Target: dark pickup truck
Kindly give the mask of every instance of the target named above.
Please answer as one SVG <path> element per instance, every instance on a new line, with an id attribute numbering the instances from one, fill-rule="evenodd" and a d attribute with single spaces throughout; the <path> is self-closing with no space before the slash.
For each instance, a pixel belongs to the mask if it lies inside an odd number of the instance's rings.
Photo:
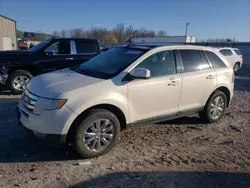
<path id="1" fill-rule="evenodd" d="M 11 90 L 12 94 L 21 94 L 32 77 L 37 75 L 56 70 L 75 66 L 80 64 L 86 61 L 99 54 L 100 54 L 100 48 L 97 40 L 91 39 L 64 38 L 63 38 L 51 38 L 43 41 L 26 51 L 4 51 L 0 52 L 0 82 L 7 85 L 7 88 Z"/>

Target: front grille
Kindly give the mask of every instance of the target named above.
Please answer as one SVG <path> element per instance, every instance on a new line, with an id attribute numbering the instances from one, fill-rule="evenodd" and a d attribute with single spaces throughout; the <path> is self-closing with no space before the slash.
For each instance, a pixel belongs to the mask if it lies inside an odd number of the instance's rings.
<path id="1" fill-rule="evenodd" d="M 38 101 L 39 97 L 31 93 L 26 89 L 23 94 L 22 97 L 23 103 L 26 108 L 31 111 L 33 111 L 35 107 L 36 102 Z"/>

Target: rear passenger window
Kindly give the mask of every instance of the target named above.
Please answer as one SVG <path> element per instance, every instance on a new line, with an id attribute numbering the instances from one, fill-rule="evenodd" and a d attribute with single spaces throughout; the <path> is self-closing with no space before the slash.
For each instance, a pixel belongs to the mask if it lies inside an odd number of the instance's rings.
<path id="1" fill-rule="evenodd" d="M 201 54 L 202 53 L 198 50 L 180 50 L 181 56 L 182 56 L 182 60 L 184 68 L 184 72 L 192 72 L 204 70 L 203 66 L 203 62 Z"/>
<path id="2" fill-rule="evenodd" d="M 98 50 L 98 48 L 97 44 L 93 42 L 89 42 L 78 40 L 75 41 L 76 49 L 78 54 L 97 54 Z"/>
<path id="3" fill-rule="evenodd" d="M 212 64 L 213 68 L 221 68 L 226 67 L 226 66 L 222 60 L 214 53 L 209 51 L 204 51 L 204 52 L 211 64 Z"/>

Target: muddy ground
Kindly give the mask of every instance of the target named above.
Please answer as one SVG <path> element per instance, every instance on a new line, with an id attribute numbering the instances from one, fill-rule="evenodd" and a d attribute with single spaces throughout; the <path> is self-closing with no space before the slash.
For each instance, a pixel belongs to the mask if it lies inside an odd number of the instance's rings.
<path id="1" fill-rule="evenodd" d="M 224 117 L 219 123 L 213 124 L 203 124 L 197 116 L 189 117 L 157 124 L 145 126 L 127 130 L 122 133 L 120 141 L 118 145 L 114 150 L 103 156 L 95 159 L 87 160 L 81 159 L 71 147 L 57 148 L 53 148 L 47 145 L 42 141 L 27 134 L 22 128 L 17 126 L 17 120 L 14 110 L 17 104 L 19 96 L 10 96 L 8 92 L 3 87 L 0 96 L 0 187 L 20 187 L 31 188 L 50 187 L 54 188 L 73 187 L 99 187 L 103 188 L 110 187 L 179 187 L 183 188 L 204 187 L 250 187 L 250 80 L 248 76 L 249 70 L 244 70 L 236 77 L 235 94 L 231 107 L 227 111 Z"/>

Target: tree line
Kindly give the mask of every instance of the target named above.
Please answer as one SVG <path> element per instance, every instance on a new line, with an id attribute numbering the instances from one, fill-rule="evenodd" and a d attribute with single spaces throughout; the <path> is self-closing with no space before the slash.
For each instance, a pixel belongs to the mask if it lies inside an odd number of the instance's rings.
<path id="1" fill-rule="evenodd" d="M 152 30 L 144 29 L 145 28 L 137 29 L 133 28 L 131 25 L 126 27 L 124 24 L 117 24 L 115 28 L 111 29 L 102 28 L 98 28 L 94 27 L 90 29 L 86 30 L 79 28 L 72 29 L 68 30 L 54 31 L 51 35 L 55 37 L 72 38 L 85 38 L 96 39 L 101 43 L 123 43 L 130 39 L 135 38 L 156 37 L 162 37 L 167 36 L 167 32 L 163 30 L 156 32 Z"/>

